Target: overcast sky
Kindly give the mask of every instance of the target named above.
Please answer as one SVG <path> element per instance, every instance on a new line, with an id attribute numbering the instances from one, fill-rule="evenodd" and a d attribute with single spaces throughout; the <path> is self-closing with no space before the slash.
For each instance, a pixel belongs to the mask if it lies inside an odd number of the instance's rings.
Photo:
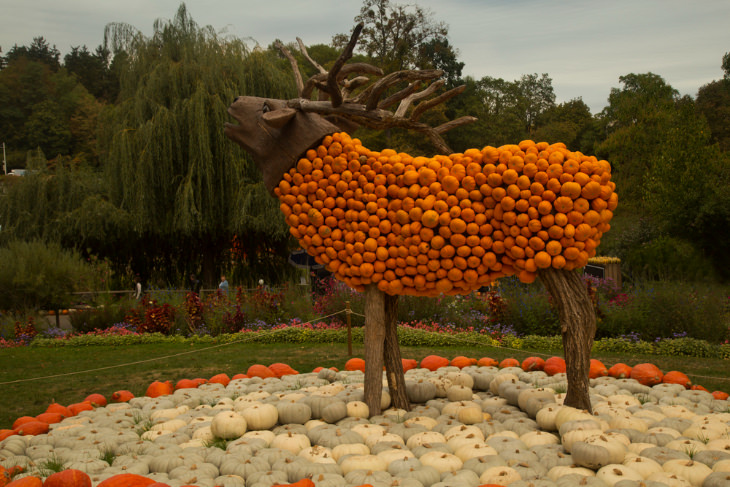
<path id="1" fill-rule="evenodd" d="M 450 42 L 459 50 L 459 59 L 465 63 L 464 74 L 478 78 L 489 76 L 512 81 L 530 73 L 546 73 L 551 77 L 558 103 L 581 97 L 595 114 L 606 105 L 611 88 L 620 88 L 618 77 L 631 73 L 655 73 L 680 92 L 694 97 L 701 85 L 722 78 L 721 62 L 723 54 L 730 51 L 730 0 L 417 0 L 418 4 L 429 9 L 436 20 L 448 23 Z M 150 36 L 155 19 L 172 19 L 181 0 L 0 0 L 0 44 L 5 54 L 14 44 L 30 46 L 33 37 L 42 36 L 64 55 L 74 46 L 86 45 L 92 51 L 102 43 L 105 24 L 116 22 L 128 23 Z M 185 3 L 193 21 L 240 38 L 251 38 L 250 44 L 266 46 L 278 38 L 286 43 L 300 36 L 306 44 L 329 43 L 334 34 L 350 32 L 361 5 L 359 0 L 189 0 Z M 414 2 L 391 0 L 398 5 Z"/>

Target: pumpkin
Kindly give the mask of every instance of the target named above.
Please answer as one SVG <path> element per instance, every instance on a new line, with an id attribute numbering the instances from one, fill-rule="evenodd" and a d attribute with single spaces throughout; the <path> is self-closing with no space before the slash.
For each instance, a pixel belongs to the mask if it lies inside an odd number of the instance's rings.
<path id="1" fill-rule="evenodd" d="M 589 378 L 594 379 L 608 375 L 608 370 L 604 364 L 600 361 L 596 359 L 590 359 Z"/>
<path id="2" fill-rule="evenodd" d="M 73 416 L 72 412 L 67 407 L 57 403 L 51 403 L 47 408 L 45 412 L 50 413 L 59 413 L 67 417 Z M 106 405 L 106 401 L 104 398 L 104 405 Z M 87 396 L 87 400 L 89 400 Z"/>
<path id="3" fill-rule="evenodd" d="M 544 364 L 543 371 L 550 376 L 560 373 L 566 373 L 566 365 L 565 360 L 561 357 L 551 357 L 546 359 Z"/>
<path id="4" fill-rule="evenodd" d="M 94 407 L 91 402 L 87 401 L 71 404 L 67 407 L 72 414 L 74 416 L 84 411 L 90 411 L 94 409 Z"/>
<path id="5" fill-rule="evenodd" d="M 550 267 L 571 270 L 584 266 L 593 255 L 618 203 L 609 162 L 567 150 L 564 145 L 526 140 L 518 144 L 467 150 L 445 156 L 415 157 L 392 150 L 372 151 L 345 132 L 329 134 L 299 159 L 274 188 L 290 232 L 317 262 L 351 287 L 361 292 L 370 283 L 390 295 L 404 294 L 426 296 L 471 293 L 505 275 L 515 275 L 525 282 L 533 282 L 538 269 Z"/>
<path id="6" fill-rule="evenodd" d="M 435 371 L 442 367 L 448 366 L 450 362 L 447 358 L 435 355 L 430 355 L 423 358 L 420 363 L 420 367 L 427 369 L 431 371 Z"/>
<path id="7" fill-rule="evenodd" d="M 282 363 L 274 363 L 269 365 L 269 369 L 271 369 L 274 373 L 276 377 L 282 377 L 288 375 L 295 375 L 299 373 L 299 372 L 295 370 L 290 366 L 286 364 Z"/>
<path id="8" fill-rule="evenodd" d="M 21 435 L 35 435 L 44 434 L 49 431 L 49 424 L 46 422 L 34 420 L 23 423 L 15 429 L 16 434 Z"/>
<path id="9" fill-rule="evenodd" d="M 545 360 L 539 357 L 529 357 L 522 361 L 521 367 L 525 372 L 534 371 L 539 371 L 543 370 L 545 364 Z"/>
<path id="10" fill-rule="evenodd" d="M 175 385 L 174 389 L 176 390 L 185 389 L 194 389 L 198 387 L 199 387 L 199 383 L 197 381 L 190 379 L 180 379 Z"/>
<path id="11" fill-rule="evenodd" d="M 170 381 L 160 382 L 162 381 L 153 381 L 148 387 L 145 394 L 148 397 L 154 398 L 162 396 L 171 394 L 174 392 L 174 388 Z"/>
<path id="12" fill-rule="evenodd" d="M 146 487 L 155 483 L 155 480 L 137 474 L 127 473 L 123 473 L 108 478 L 97 484 L 97 487 Z"/>
<path id="13" fill-rule="evenodd" d="M 450 365 L 453 366 L 460 368 L 461 369 L 472 365 L 475 363 L 470 358 L 463 356 L 457 356 L 451 360 Z"/>
<path id="14" fill-rule="evenodd" d="M 310 479 L 306 478 L 293 483 L 287 484 L 275 484 L 271 487 L 315 487 L 315 483 Z"/>
<path id="15" fill-rule="evenodd" d="M 86 473 L 76 469 L 67 469 L 62 471 L 51 474 L 43 483 L 43 487 L 92 487 L 91 477 Z"/>
<path id="16" fill-rule="evenodd" d="M 37 421 L 38 420 L 49 424 L 53 424 L 58 423 L 66 417 L 60 413 L 42 413 L 36 416 Z"/>
<path id="17" fill-rule="evenodd" d="M 230 383 L 230 379 L 228 375 L 224 373 L 220 373 L 220 374 L 215 375 L 208 380 L 209 383 L 216 383 L 224 385 L 222 386 L 226 386 Z"/>
<path id="18" fill-rule="evenodd" d="M 213 435 L 219 438 L 226 439 L 235 439 L 241 437 L 247 430 L 247 422 L 245 418 L 239 414 L 233 411 L 225 411 L 217 414 L 212 419 L 210 427 Z"/>
<path id="19" fill-rule="evenodd" d="M 630 378 L 634 379 L 643 385 L 650 386 L 656 385 L 662 382 L 663 377 L 663 373 L 656 365 L 648 363 L 636 364 L 632 369 Z"/>
<path id="20" fill-rule="evenodd" d="M 726 400 L 730 398 L 730 394 L 727 393 L 722 391 L 715 391 L 711 393 L 713 397 L 717 400 Z"/>
<path id="21" fill-rule="evenodd" d="M 678 371 L 671 371 L 663 375 L 662 381 L 663 383 L 674 384 L 678 384 L 683 386 L 689 389 L 692 385 L 691 381 L 686 374 Z"/>
<path id="22" fill-rule="evenodd" d="M 102 407 L 106 406 L 108 402 L 105 396 L 101 394 L 97 393 L 92 393 L 85 398 L 83 402 L 89 402 L 95 407 Z"/>
<path id="23" fill-rule="evenodd" d="M 264 379 L 266 378 L 275 377 L 274 372 L 266 366 L 259 364 L 254 364 L 249 367 L 246 373 L 247 376 L 252 377 L 256 377 Z"/>
<path id="24" fill-rule="evenodd" d="M 631 374 L 632 367 L 629 366 L 623 363 L 617 363 L 608 369 L 608 376 L 619 379 L 629 378 Z"/>
<path id="25" fill-rule="evenodd" d="M 14 480 L 5 485 L 5 487 L 43 487 L 43 482 L 39 477 L 33 476 L 28 476 L 15 480 Z"/>
<path id="26" fill-rule="evenodd" d="M 126 390 L 120 390 L 112 393 L 111 398 L 111 402 L 116 403 L 125 402 L 129 401 L 135 397 L 130 391 Z"/>
<path id="27" fill-rule="evenodd" d="M 500 362 L 498 366 L 499 368 L 520 367 L 520 363 L 517 359 L 513 358 L 506 358 L 501 361 Z"/>
<path id="28" fill-rule="evenodd" d="M 477 365 L 481 367 L 497 367 L 499 363 L 498 361 L 492 358 L 487 357 L 483 357 L 478 360 Z"/>
<path id="29" fill-rule="evenodd" d="M 403 371 L 406 372 L 410 370 L 414 369 L 418 367 L 418 362 L 414 359 L 401 359 Z"/>
<path id="30" fill-rule="evenodd" d="M 345 366 L 345 370 L 350 371 L 360 371 L 365 372 L 365 361 L 361 358 L 353 357 L 346 362 Z"/>

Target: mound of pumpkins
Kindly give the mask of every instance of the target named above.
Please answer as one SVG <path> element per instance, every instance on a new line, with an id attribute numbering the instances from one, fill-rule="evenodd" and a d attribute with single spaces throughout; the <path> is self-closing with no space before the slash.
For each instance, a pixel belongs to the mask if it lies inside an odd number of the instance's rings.
<path id="1" fill-rule="evenodd" d="M 0 438 L 0 486 L 73 487 L 149 486 L 248 487 L 294 486 L 529 487 L 595 486 L 599 487 L 730 486 L 730 402 L 727 394 L 691 385 L 686 375 L 676 371 L 664 373 L 652 364 L 606 366 L 594 359 L 591 369 L 591 413 L 564 405 L 565 363 L 560 357 L 494 360 L 432 355 L 419 361 L 403 359 L 411 411 L 392 409 L 385 379 L 381 415 L 371 416 L 363 400 L 364 360 L 351 358 L 342 371 L 328 367 L 301 374 L 286 364 L 253 365 L 242 375 L 150 383 L 144 397 L 135 397 L 128 391 L 116 391 L 109 400 L 97 393 L 69 406 L 54 404 L 37 417 L 20 417 Z"/>

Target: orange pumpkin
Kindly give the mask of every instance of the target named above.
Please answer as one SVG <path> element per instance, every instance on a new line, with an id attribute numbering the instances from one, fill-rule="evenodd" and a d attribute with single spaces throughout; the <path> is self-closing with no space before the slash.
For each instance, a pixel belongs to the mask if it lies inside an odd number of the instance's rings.
<path id="1" fill-rule="evenodd" d="M 470 358 L 463 356 L 457 356 L 451 360 L 450 365 L 453 366 L 457 367 L 461 369 L 468 366 L 472 365 L 472 361 Z"/>
<path id="2" fill-rule="evenodd" d="M 403 371 L 405 372 L 409 370 L 414 369 L 418 367 L 418 362 L 414 359 L 401 359 Z"/>
<path id="3" fill-rule="evenodd" d="M 662 381 L 663 383 L 678 384 L 683 386 L 689 389 L 692 385 L 691 381 L 687 375 L 681 372 L 677 371 L 671 371 L 664 374 Z"/>
<path id="4" fill-rule="evenodd" d="M 268 367 L 261 364 L 254 364 L 249 367 L 246 373 L 249 377 L 253 377 L 266 378 L 275 377 L 275 374 Z"/>
<path id="5" fill-rule="evenodd" d="M 543 371 L 550 376 L 560 373 L 566 373 L 566 365 L 565 360 L 561 357 L 554 356 L 547 359 L 544 364 Z"/>
<path id="6" fill-rule="evenodd" d="M 71 412 L 67 407 L 57 403 L 51 403 L 47 408 L 45 412 L 53 412 L 62 414 L 64 416 L 68 417 L 73 416 Z"/>
<path id="7" fill-rule="evenodd" d="M 353 357 L 346 362 L 345 366 L 345 370 L 350 371 L 365 371 L 365 361 L 361 358 Z"/>
<path id="8" fill-rule="evenodd" d="M 429 355 L 421 360 L 420 365 L 421 368 L 425 368 L 431 371 L 439 370 L 439 368 L 448 366 L 450 362 L 447 358 L 436 355 Z"/>
<path id="9" fill-rule="evenodd" d="M 644 363 L 633 366 L 630 377 L 643 385 L 652 386 L 661 383 L 664 375 L 660 369 L 656 365 L 648 363 Z"/>
<path id="10" fill-rule="evenodd" d="M 478 360 L 477 365 L 481 367 L 494 367 L 498 366 L 499 362 L 496 360 L 492 358 L 487 357 L 483 357 Z"/>
<path id="11" fill-rule="evenodd" d="M 713 391 L 712 394 L 713 398 L 717 400 L 726 400 L 730 398 L 730 394 L 727 393 L 722 391 Z"/>
<path id="12" fill-rule="evenodd" d="M 162 381 L 153 381 L 148 387 L 145 396 L 153 398 L 171 394 L 174 392 L 174 388 L 170 381 L 160 382 Z"/>
<path id="13" fill-rule="evenodd" d="M 33 476 L 28 476 L 12 481 L 4 487 L 42 487 L 43 481 L 39 477 Z"/>
<path id="14" fill-rule="evenodd" d="M 710 391 L 703 386 L 699 385 L 692 385 L 690 388 L 690 390 L 699 390 L 707 392 L 709 392 Z"/>
<path id="15" fill-rule="evenodd" d="M 220 374 L 215 375 L 208 380 L 209 383 L 216 383 L 221 384 L 226 387 L 229 383 L 231 379 L 228 375 L 224 373 L 220 373 Z"/>
<path id="16" fill-rule="evenodd" d="M 125 473 L 123 474 L 118 474 L 108 478 L 97 484 L 97 487 L 146 487 L 157 483 L 152 479 L 148 478 L 141 475 L 129 473 Z"/>
<path id="17" fill-rule="evenodd" d="M 315 487 L 315 483 L 310 479 L 306 478 L 289 484 L 275 484 L 271 487 Z"/>
<path id="18" fill-rule="evenodd" d="M 520 363 L 517 359 L 513 358 L 506 358 L 499 362 L 499 368 L 518 367 L 520 367 Z"/>
<path id="19" fill-rule="evenodd" d="M 1 441 L 10 436 L 17 434 L 16 430 L 12 429 L 0 429 L 0 441 Z"/>
<path id="20" fill-rule="evenodd" d="M 36 421 L 25 422 L 15 429 L 16 433 L 20 435 L 35 435 L 44 434 L 49 431 L 49 424 L 45 422 L 36 420 Z"/>
<path id="21" fill-rule="evenodd" d="M 112 393 L 111 397 L 111 401 L 114 403 L 127 402 L 135 397 L 134 394 L 127 390 L 119 390 Z"/>
<path id="22" fill-rule="evenodd" d="M 36 416 L 36 420 L 51 424 L 59 423 L 66 417 L 60 413 L 56 413 L 52 412 L 50 413 L 42 413 Z"/>
<path id="23" fill-rule="evenodd" d="M 75 469 L 69 469 L 54 473 L 47 477 L 43 484 L 43 487 L 91 487 L 92 485 L 91 478 L 85 472 Z"/>
<path id="24" fill-rule="evenodd" d="M 300 373 L 287 364 L 281 363 L 275 363 L 270 365 L 269 364 L 269 368 L 274 372 L 275 376 L 280 378 L 286 375 L 295 375 Z"/>
<path id="25" fill-rule="evenodd" d="M 97 393 L 92 393 L 83 400 L 91 403 L 93 407 L 102 407 L 107 406 L 108 402 L 105 396 L 101 394 Z"/>
<path id="26" fill-rule="evenodd" d="M 589 378 L 594 379 L 608 375 L 608 370 L 604 364 L 600 361 L 596 359 L 591 359 L 590 361 Z"/>
<path id="27" fill-rule="evenodd" d="M 199 385 L 196 381 L 189 379 L 180 379 L 175 385 L 174 389 L 176 390 L 183 389 L 190 389 L 199 387 Z"/>
<path id="28" fill-rule="evenodd" d="M 68 406 L 69 409 L 74 416 L 79 414 L 80 412 L 85 411 L 93 410 L 94 408 L 90 401 L 84 401 L 79 403 L 75 403 Z"/>
<path id="29" fill-rule="evenodd" d="M 11 428 L 16 429 L 22 425 L 22 424 L 30 422 L 37 421 L 38 420 L 34 417 L 30 416 L 20 416 L 22 417 L 18 417 L 13 423 Z"/>
<path id="30" fill-rule="evenodd" d="M 608 369 L 608 375 L 617 379 L 624 378 L 629 378 L 631 374 L 632 367 L 629 366 L 623 363 L 617 363 Z"/>
<path id="31" fill-rule="evenodd" d="M 544 370 L 545 360 L 539 357 L 529 357 L 522 361 L 521 368 L 525 371 L 539 371 Z"/>

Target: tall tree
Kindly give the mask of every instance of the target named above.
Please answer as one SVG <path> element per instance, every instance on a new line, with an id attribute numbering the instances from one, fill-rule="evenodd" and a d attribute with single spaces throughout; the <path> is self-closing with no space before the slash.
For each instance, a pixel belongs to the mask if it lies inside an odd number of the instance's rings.
<path id="1" fill-rule="evenodd" d="M 577 98 L 548 108 L 542 112 L 537 121 L 537 128 L 534 133 L 535 140 L 553 142 L 562 141 L 570 148 L 587 153 L 592 152 L 591 140 L 585 136 L 593 128 L 593 117 L 588 106 L 581 99 Z"/>
<path id="2" fill-rule="evenodd" d="M 14 45 L 5 57 L 3 62 L 0 67 L 11 63 L 21 58 L 45 64 L 55 71 L 60 68 L 60 53 L 54 44 L 52 47 L 44 37 L 40 36 L 34 38 L 30 46 L 22 46 Z"/>
<path id="3" fill-rule="evenodd" d="M 707 120 L 711 131 L 713 140 L 718 143 L 723 151 L 730 151 L 730 53 L 726 53 L 723 57 L 722 66 L 724 73 L 723 79 L 714 81 L 703 86 L 699 89 L 696 100 L 696 107 L 703 114 Z"/>
<path id="4" fill-rule="evenodd" d="M 651 167 L 648 155 L 658 150 L 664 140 L 679 93 L 661 77 L 653 73 L 637 74 L 632 73 L 618 78 L 623 88 L 612 88 L 609 98 L 609 104 L 600 115 L 602 127 L 607 136 L 596 148 L 598 155 L 611 161 L 624 201 L 640 201 L 645 176 L 650 172 Z"/>
<path id="5" fill-rule="evenodd" d="M 430 68 L 444 69 L 449 79 L 454 80 L 460 77 L 463 64 L 456 61 L 457 53 L 448 42 L 448 26 L 443 22 L 436 21 L 432 12 L 416 4 L 403 5 L 392 3 L 388 0 L 364 0 L 360 13 L 354 18 L 355 22 L 364 24 L 358 49 L 371 58 L 372 62 L 387 72 L 416 68 Z M 333 44 L 338 48 L 344 47 L 350 35 L 339 34 L 334 37 Z"/>
<path id="6" fill-rule="evenodd" d="M 281 250 L 288 244 L 288 233 L 272 200 L 263 196 L 259 174 L 243 152 L 225 138 L 222 128 L 229 119 L 226 112 L 231 99 L 243 94 L 284 97 L 294 91 L 290 76 L 273 68 L 268 52 L 249 52 L 241 41 L 219 38 L 211 27 L 199 27 L 189 16 L 183 3 L 172 20 L 155 22 L 152 36 L 148 39 L 127 26 L 115 25 L 108 29 L 110 45 L 125 46 L 128 56 L 120 71 L 121 87 L 119 103 L 104 111 L 101 146 L 107 158 L 106 173 L 111 203 L 131 215 L 138 250 L 133 263 L 140 272 L 148 271 L 163 258 L 173 273 L 203 272 L 204 284 L 213 284 L 225 250 L 235 234 L 247 245 L 247 255 L 252 258 L 273 248 Z"/>

